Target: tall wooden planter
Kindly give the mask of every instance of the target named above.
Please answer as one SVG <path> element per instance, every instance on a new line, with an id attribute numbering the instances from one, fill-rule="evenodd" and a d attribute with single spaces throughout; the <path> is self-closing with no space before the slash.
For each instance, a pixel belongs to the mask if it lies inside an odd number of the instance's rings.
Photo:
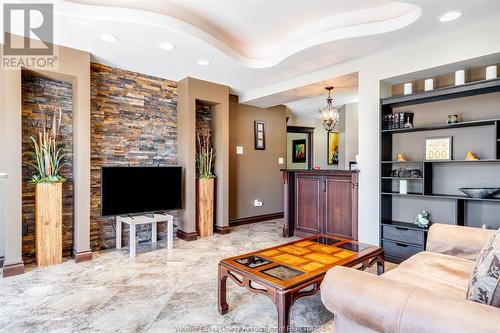
<path id="1" fill-rule="evenodd" d="M 62 183 L 41 183 L 36 185 L 35 194 L 35 213 L 36 235 L 36 261 L 38 266 L 42 267 L 62 263 Z"/>
<path id="2" fill-rule="evenodd" d="M 215 178 L 210 178 L 208 179 L 198 179 L 197 190 L 198 190 L 197 197 L 197 230 L 200 237 L 213 236 L 214 213 L 214 186 Z"/>

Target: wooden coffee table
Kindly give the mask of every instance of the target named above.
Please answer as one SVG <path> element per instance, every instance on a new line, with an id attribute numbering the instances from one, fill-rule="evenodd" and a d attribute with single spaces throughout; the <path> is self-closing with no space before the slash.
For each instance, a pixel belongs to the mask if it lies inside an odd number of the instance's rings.
<path id="1" fill-rule="evenodd" d="M 268 296 L 275 303 L 278 313 L 278 332 L 289 332 L 290 307 L 299 298 L 315 294 L 318 290 L 326 272 L 331 268 L 339 265 L 349 267 L 360 265 L 358 269 L 363 270 L 377 263 L 377 274 L 382 274 L 384 269 L 384 253 L 382 248 L 364 244 L 343 238 L 326 235 L 319 235 L 245 254 L 220 260 L 218 274 L 218 310 L 221 315 L 228 313 L 228 306 L 226 298 L 226 283 L 228 277 L 238 285 L 246 288 L 250 291 Z"/>

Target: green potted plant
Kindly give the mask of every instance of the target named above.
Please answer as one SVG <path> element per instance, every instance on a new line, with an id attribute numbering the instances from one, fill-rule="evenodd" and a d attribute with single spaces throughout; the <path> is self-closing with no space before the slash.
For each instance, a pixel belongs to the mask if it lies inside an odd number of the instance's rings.
<path id="1" fill-rule="evenodd" d="M 29 160 L 27 164 L 33 167 L 36 172 L 31 179 L 30 183 L 35 185 L 35 231 L 36 259 L 38 266 L 48 266 L 62 262 L 62 184 L 65 180 L 60 173 L 61 168 L 67 163 L 62 162 L 67 155 L 64 148 L 58 141 L 60 133 L 62 113 L 60 108 L 54 106 L 42 107 L 39 103 L 38 106 L 42 114 L 42 127 L 36 137 L 30 136 L 30 142 L 33 150 L 27 153 Z"/>
<path id="2" fill-rule="evenodd" d="M 215 176 L 213 172 L 215 159 L 215 151 L 211 144 L 211 131 L 209 125 L 205 124 L 200 126 L 197 131 L 197 151 L 196 155 L 197 177 L 197 229 L 199 237 L 204 237 L 213 235 L 213 231 L 214 190 Z"/>

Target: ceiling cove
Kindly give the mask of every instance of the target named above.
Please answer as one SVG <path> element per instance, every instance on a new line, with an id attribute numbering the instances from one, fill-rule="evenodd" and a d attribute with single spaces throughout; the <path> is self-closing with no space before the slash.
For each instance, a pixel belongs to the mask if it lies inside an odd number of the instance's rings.
<path id="1" fill-rule="evenodd" d="M 56 15 L 112 23 L 131 23 L 163 29 L 193 37 L 217 49 L 248 68 L 269 68 L 277 65 L 290 56 L 319 45 L 336 41 L 381 34 L 401 29 L 418 20 L 422 12 L 420 8 L 412 4 L 385 0 L 318 0 L 314 1 L 296 0 L 240 0 L 235 7 L 235 0 L 153 0 L 149 1 L 129 0 L 120 1 L 106 0 L 68 0 L 54 2 Z"/>

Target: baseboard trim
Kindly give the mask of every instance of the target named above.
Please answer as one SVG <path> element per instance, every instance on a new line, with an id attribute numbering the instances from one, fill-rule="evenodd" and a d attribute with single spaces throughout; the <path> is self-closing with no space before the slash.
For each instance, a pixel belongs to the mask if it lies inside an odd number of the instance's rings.
<path id="1" fill-rule="evenodd" d="M 278 212 L 280 213 L 275 213 L 242 218 L 229 220 L 229 224 L 231 227 L 255 223 L 270 220 L 282 218 L 284 217 L 284 213 L 282 212 Z"/>
<path id="2" fill-rule="evenodd" d="M 177 232 L 177 237 L 185 241 L 193 241 L 198 239 L 198 236 L 196 232 L 187 233 L 183 231 L 178 229 Z"/>
<path id="3" fill-rule="evenodd" d="M 231 227 L 229 226 L 219 226 L 215 225 L 214 228 L 214 232 L 219 234 L 226 235 L 224 234 L 229 234 L 231 231 Z"/>
<path id="4" fill-rule="evenodd" d="M 74 259 L 75 263 L 79 263 L 83 262 L 90 261 L 93 259 L 92 255 L 92 251 L 90 250 L 78 252 L 77 251 L 76 249 L 73 249 L 72 255 Z"/>
<path id="5" fill-rule="evenodd" d="M 24 264 L 25 263 L 21 262 L 19 263 L 18 263 L 6 265 L 3 266 L 3 277 L 5 278 L 14 276 L 19 275 L 24 273 Z"/>

